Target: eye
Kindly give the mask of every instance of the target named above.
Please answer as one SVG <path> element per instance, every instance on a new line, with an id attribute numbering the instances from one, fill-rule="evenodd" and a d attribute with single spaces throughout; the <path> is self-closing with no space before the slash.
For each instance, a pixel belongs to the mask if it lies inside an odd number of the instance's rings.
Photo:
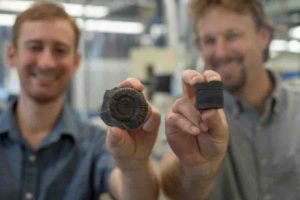
<path id="1" fill-rule="evenodd" d="M 227 34 L 226 35 L 226 40 L 230 42 L 230 41 L 234 41 L 240 38 L 241 34 L 236 32 L 231 32 Z"/>
<path id="2" fill-rule="evenodd" d="M 63 56 L 69 53 L 69 51 L 70 51 L 68 47 L 62 46 L 55 46 L 53 52 L 54 50 L 55 55 L 59 56 Z"/>
<path id="3" fill-rule="evenodd" d="M 211 46 L 215 44 L 216 40 L 214 37 L 205 37 L 204 39 L 203 37 L 201 44 L 205 46 Z"/>
<path id="4" fill-rule="evenodd" d="M 43 46 L 42 44 L 38 43 L 31 43 L 29 44 L 25 47 L 28 47 L 26 48 L 33 52 L 38 52 L 42 51 L 44 47 Z"/>

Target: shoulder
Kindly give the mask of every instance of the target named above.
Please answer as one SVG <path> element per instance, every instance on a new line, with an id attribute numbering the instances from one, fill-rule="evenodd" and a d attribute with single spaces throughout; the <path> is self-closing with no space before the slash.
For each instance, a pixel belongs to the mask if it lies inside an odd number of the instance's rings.
<path id="1" fill-rule="evenodd" d="M 75 122 L 76 122 L 76 126 L 78 137 L 81 141 L 84 140 L 94 143 L 97 141 L 99 142 L 100 140 L 103 144 L 106 134 L 106 130 L 101 127 L 98 125 L 96 125 L 91 122 L 87 120 L 80 119 L 76 119 Z"/>
<path id="2" fill-rule="evenodd" d="M 65 130 L 72 133 L 76 138 L 79 142 L 85 141 L 89 141 L 93 143 L 97 142 L 98 140 L 103 141 L 105 137 L 105 130 L 98 125 L 95 125 L 97 124 L 91 122 L 91 120 L 84 118 L 79 114 L 77 113 L 67 105 L 65 105 L 59 122 L 61 127 Z"/>
<path id="3" fill-rule="evenodd" d="M 280 84 L 280 88 L 286 93 L 284 94 L 289 94 L 293 95 L 300 96 L 300 81 L 290 82 L 286 81 L 282 81 Z"/>
<path id="4" fill-rule="evenodd" d="M 299 111 L 299 109 L 298 107 L 300 103 L 300 82 L 295 83 L 285 82 L 281 82 L 279 86 L 278 85 L 278 90 L 275 94 L 280 103 L 282 108 L 289 110 L 289 108 L 295 109 L 295 110 Z"/>

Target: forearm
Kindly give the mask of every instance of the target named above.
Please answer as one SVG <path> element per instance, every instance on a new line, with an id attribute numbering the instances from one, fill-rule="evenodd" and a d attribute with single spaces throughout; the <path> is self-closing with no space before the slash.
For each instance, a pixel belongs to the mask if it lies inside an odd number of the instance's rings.
<path id="1" fill-rule="evenodd" d="M 214 177 L 209 174 L 203 174 L 198 170 L 191 170 L 193 169 L 188 170 L 183 168 L 179 163 L 177 159 L 173 154 L 169 154 L 163 161 L 161 167 L 161 182 L 164 193 L 172 200 L 206 200 L 208 197 L 213 187 L 214 181 Z"/>
<path id="2" fill-rule="evenodd" d="M 110 186 L 113 196 L 118 200 L 157 200 L 158 198 L 159 185 L 157 176 L 152 165 L 149 160 L 149 163 L 142 167 L 137 168 L 130 170 L 123 170 L 117 167 L 113 172 L 111 177 Z"/>

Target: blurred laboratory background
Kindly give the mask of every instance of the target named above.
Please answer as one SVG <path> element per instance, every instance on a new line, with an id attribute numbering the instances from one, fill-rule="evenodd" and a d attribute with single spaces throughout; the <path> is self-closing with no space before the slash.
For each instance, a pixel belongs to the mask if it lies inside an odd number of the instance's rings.
<path id="1" fill-rule="evenodd" d="M 83 57 L 80 69 L 72 83 L 67 95 L 67 99 L 80 116 L 85 117 L 98 124 L 104 126 L 98 116 L 105 90 L 114 87 L 122 80 L 128 77 L 138 77 L 146 86 L 145 95 L 155 106 L 159 108 L 163 115 L 167 112 L 174 98 L 181 93 L 180 77 L 183 70 L 187 68 L 202 70 L 203 66 L 199 50 L 195 43 L 194 31 L 187 13 L 187 5 L 190 0 L 64 0 L 51 1 L 63 3 L 68 13 L 75 17 L 82 30 L 80 49 Z M 278 27 L 275 37 L 271 44 L 271 60 L 267 62 L 267 67 L 279 71 L 284 79 L 297 87 L 300 75 L 300 0 L 263 0 L 263 4 L 270 21 Z M 11 38 L 11 27 L 17 14 L 32 4 L 34 1 L 21 0 L 17 1 L 11 0 L 0 0 L 0 110 L 3 110 L 12 99 L 16 98 L 19 92 L 19 83 L 15 69 L 8 66 L 5 60 L 6 47 Z M 153 154 L 154 159 L 159 160 L 166 147 L 163 143 L 163 122 L 160 137 Z"/>

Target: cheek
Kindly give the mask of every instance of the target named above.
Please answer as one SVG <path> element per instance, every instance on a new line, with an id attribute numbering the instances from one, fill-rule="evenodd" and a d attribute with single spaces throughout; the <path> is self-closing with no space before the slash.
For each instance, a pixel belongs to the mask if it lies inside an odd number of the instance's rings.
<path id="1" fill-rule="evenodd" d="M 202 50 L 201 51 L 201 55 L 205 63 L 209 62 L 213 56 L 214 52 L 212 48 L 206 48 Z"/>
<path id="2" fill-rule="evenodd" d="M 35 64 L 36 62 L 36 56 L 35 56 L 31 54 L 21 54 L 23 55 L 19 56 L 18 65 L 19 67 L 24 68 L 27 66 L 30 66 Z"/>
<path id="3" fill-rule="evenodd" d="M 248 43 L 242 40 L 237 40 L 231 43 L 230 44 L 229 49 L 231 49 L 231 51 L 236 52 L 244 53 L 248 51 L 247 50 L 249 47 L 249 45 L 247 44 Z"/>
<path id="4" fill-rule="evenodd" d="M 73 63 L 68 63 L 64 62 L 66 63 L 61 63 L 59 68 L 57 68 L 57 72 L 60 73 L 61 76 L 60 77 L 66 81 L 70 81 L 74 75 L 76 71 L 76 67 L 74 67 Z"/>
<path id="5" fill-rule="evenodd" d="M 259 58 L 262 54 L 262 52 L 257 49 L 259 48 L 255 45 L 249 45 L 244 48 L 246 49 L 243 49 L 243 53 L 245 57 L 246 61 L 251 62 L 253 62 L 259 59 Z"/>

